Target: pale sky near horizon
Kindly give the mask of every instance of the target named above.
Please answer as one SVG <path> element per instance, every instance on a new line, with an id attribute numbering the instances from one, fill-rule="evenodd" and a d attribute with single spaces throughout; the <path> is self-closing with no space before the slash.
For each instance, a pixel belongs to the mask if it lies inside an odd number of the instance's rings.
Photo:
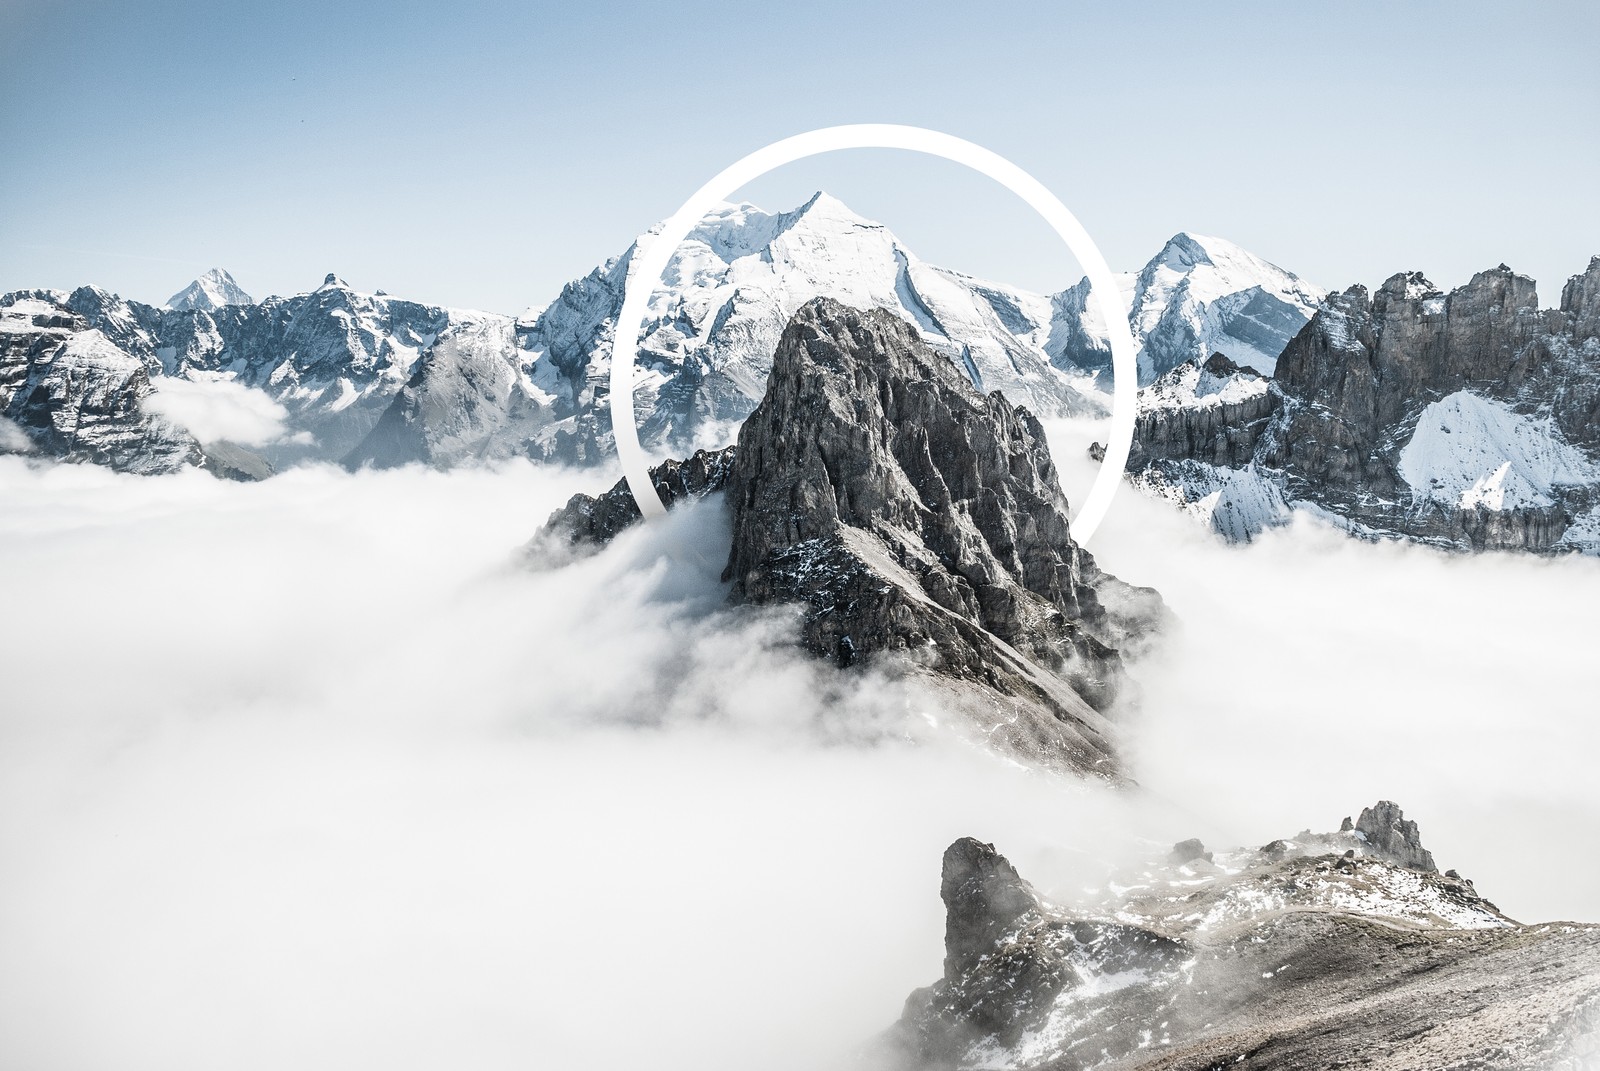
<path id="1" fill-rule="evenodd" d="M 309 290 L 334 270 L 357 286 L 439 303 L 512 312 L 550 300 L 563 284 L 621 249 L 728 162 L 780 136 L 839 122 L 904 122 L 941 129 L 984 144 L 1033 172 L 1079 215 L 1115 269 L 1136 269 L 1179 229 L 1223 236 L 1323 286 L 1374 285 L 1397 270 L 1421 270 L 1445 287 L 1502 261 L 1537 278 L 1546 305 L 1599 248 L 1600 9 L 1591 4 L 1367 3 L 1333 6 L 1028 4 L 594 4 L 152 3 L 0 1 L 0 290 L 91 283 L 158 303 L 209 266 L 226 266 L 254 296 Z M 948 163 L 866 151 L 801 162 L 753 185 L 744 196 L 772 210 L 792 207 L 820 187 L 894 229 L 924 260 L 1043 291 L 1069 286 L 1082 273 L 1037 220 L 1005 191 Z"/>

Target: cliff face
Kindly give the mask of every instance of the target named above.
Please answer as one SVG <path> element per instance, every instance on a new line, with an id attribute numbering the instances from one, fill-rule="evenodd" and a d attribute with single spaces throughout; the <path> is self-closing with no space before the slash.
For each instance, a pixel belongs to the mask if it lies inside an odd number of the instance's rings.
<path id="1" fill-rule="evenodd" d="M 1178 366 L 1141 394 L 1129 467 L 1138 468 L 1159 459 L 1194 459 L 1218 466 L 1239 467 L 1250 463 L 1258 439 L 1276 410 L 1279 396 L 1268 389 L 1269 379 L 1217 353 L 1203 362 L 1191 362 Z"/>
<path id="2" fill-rule="evenodd" d="M 1399 536 L 1463 549 L 1600 550 L 1600 278 L 1600 257 L 1566 285 L 1559 309 L 1540 310 L 1533 281 L 1503 266 L 1479 274 L 1457 290 L 1443 294 L 1417 273 L 1394 275 L 1374 294 L 1359 286 L 1332 295 L 1284 349 L 1264 398 L 1250 405 L 1219 406 L 1184 384 L 1182 368 L 1145 391 L 1137 446 L 1130 465 L 1143 483 L 1191 504 L 1237 478 L 1171 464 L 1185 462 L 1249 473 L 1248 480 L 1270 483 L 1279 499 L 1247 526 L 1252 532 L 1280 520 L 1297 504 L 1306 504 L 1358 532 Z"/>
<path id="3" fill-rule="evenodd" d="M 153 391 L 149 365 L 131 355 L 85 316 L 49 292 L 10 294 L 0 303 L 0 430 L 14 429 L 11 435 L 0 434 L 0 452 L 38 453 L 68 461 L 101 464 L 127 473 L 158 474 L 196 466 L 230 478 L 258 478 L 272 471 L 258 456 L 226 445 L 203 447 L 194 437 L 144 408 Z M 95 292 L 72 295 L 90 315 L 99 315 Z"/>
<path id="4" fill-rule="evenodd" d="M 934 684 L 996 743 L 1043 761 L 1114 777 L 1114 746 L 1104 713 L 1126 681 L 1122 650 L 1139 644 L 1163 614 L 1158 596 L 1105 575 L 1072 539 L 1065 500 L 1038 420 L 995 393 L 980 396 L 957 368 L 895 316 L 819 299 L 801 308 L 781 334 L 765 396 L 744 425 L 735 448 L 660 467 L 651 474 L 668 499 L 724 491 L 732 518 L 731 549 L 724 574 L 733 602 L 799 605 L 802 646 L 844 668 L 866 662 L 895 666 Z M 599 499 L 578 496 L 550 522 L 552 536 L 569 544 L 601 543 L 638 515 L 621 484 Z"/>
<path id="5" fill-rule="evenodd" d="M 1505 916 L 1454 871 L 1438 874 L 1416 828 L 1392 802 L 1381 802 L 1336 833 L 1304 833 L 1254 849 L 1208 852 L 1195 840 L 1142 860 L 1107 882 L 1103 901 L 1064 909 L 1042 896 L 990 845 L 963 837 L 944 854 L 940 890 L 947 911 L 944 977 L 908 998 L 902 1019 L 885 1035 L 876 1054 L 890 1066 L 922 1069 L 984 1067 L 1206 1071 L 1213 1068 L 1452 1067 L 1538 1071 L 1553 1067 L 1584 1068 L 1600 1013 L 1600 926 L 1519 924 Z"/>

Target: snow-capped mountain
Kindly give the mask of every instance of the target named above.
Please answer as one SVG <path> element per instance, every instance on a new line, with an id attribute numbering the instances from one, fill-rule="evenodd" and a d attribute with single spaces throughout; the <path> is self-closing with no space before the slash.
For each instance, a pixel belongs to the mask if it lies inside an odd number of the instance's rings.
<path id="1" fill-rule="evenodd" d="M 103 320 L 108 330 L 101 330 L 76 309 L 101 305 L 103 295 L 90 294 L 75 304 L 78 294 L 41 290 L 0 296 L 0 453 L 42 453 L 67 460 L 90 462 L 138 473 L 159 473 L 197 466 L 228 477 L 259 478 L 271 469 L 252 454 L 226 446 L 210 447 L 147 406 L 153 392 L 152 362 L 131 353 L 126 340 L 139 329 L 126 312 L 114 307 Z"/>
<path id="2" fill-rule="evenodd" d="M 1138 350 L 1139 379 L 1142 387 L 1182 363 L 1220 353 L 1239 364 L 1270 375 L 1284 346 L 1310 318 L 1325 296 L 1325 291 L 1223 239 L 1180 232 L 1140 272 L 1119 277 Z M 1089 299 L 1089 285 L 1086 279 L 1057 297 L 1050 351 L 1058 363 L 1110 372 L 1110 351 L 1105 326 Z"/>
<path id="3" fill-rule="evenodd" d="M 383 466 L 416 462 L 445 466 L 506 455 L 594 463 L 611 458 L 607 392 L 611 336 L 634 246 L 517 318 L 434 306 L 357 290 L 333 274 L 310 292 L 251 303 L 226 272 L 210 271 L 159 309 L 90 287 L 48 298 L 56 316 L 80 319 L 158 380 L 173 377 L 260 392 L 257 407 L 282 406 L 287 434 L 253 447 L 275 466 L 310 458 Z M 677 250 L 651 305 L 639 354 L 636 403 L 644 442 L 665 452 L 726 443 L 760 396 L 779 333 L 797 308 L 819 295 L 899 315 L 983 391 L 998 390 L 1042 416 L 1104 413 L 1105 332 L 1086 304 L 1086 282 L 1053 297 L 984 281 L 922 262 L 890 231 L 821 192 L 791 212 L 769 213 L 748 204 L 726 205 L 713 212 Z M 1281 271 L 1223 242 L 1180 235 L 1143 272 L 1126 277 L 1145 360 L 1154 366 L 1215 343 L 1259 364 L 1272 343 L 1271 325 L 1290 323 L 1312 291 Z"/>
<path id="4" fill-rule="evenodd" d="M 254 303 L 254 299 L 242 289 L 225 269 L 213 268 L 202 275 L 171 297 L 166 304 L 166 308 L 177 310 L 196 310 L 213 311 L 229 305 L 248 305 Z"/>
<path id="5" fill-rule="evenodd" d="M 282 406 L 286 434 L 252 449 L 275 466 L 303 458 L 341 460 L 364 440 L 426 352 L 445 352 L 465 338 L 487 334 L 495 339 L 497 362 L 509 362 L 515 350 L 511 317 L 443 308 L 355 290 L 332 274 L 317 289 L 290 297 L 270 297 L 258 304 L 230 304 L 215 308 L 158 309 L 93 287 L 6 295 L 0 302 L 15 306 L 26 301 L 28 316 L 14 310 L 8 319 L 16 344 L 10 352 L 11 368 L 0 370 L 0 379 L 27 377 L 25 361 L 39 362 L 60 342 L 49 332 L 89 335 L 137 366 L 155 390 L 173 378 L 196 384 L 227 383 L 265 404 Z M 108 463 L 137 471 L 159 471 L 186 463 L 153 443 L 149 460 L 118 451 Z M 111 367 L 103 362 L 81 372 L 82 377 L 107 377 L 106 390 L 117 389 Z M 50 416 L 58 426 L 76 425 L 81 419 L 72 409 Z M 62 450 L 41 439 L 35 447 L 51 454 Z M 65 394 L 56 403 L 71 407 L 81 395 Z"/>
<path id="6" fill-rule="evenodd" d="M 1143 391 L 1132 464 L 1136 482 L 1205 518 L 1230 539 L 1248 538 L 1304 509 L 1360 534 L 1398 536 L 1462 548 L 1569 549 L 1600 553 L 1600 270 L 1597 257 L 1563 289 L 1559 309 L 1540 309 L 1534 281 L 1501 265 L 1446 294 L 1417 273 L 1396 274 L 1372 295 L 1358 286 L 1332 296 L 1285 349 L 1270 382 L 1232 368 L 1234 403 L 1204 389 L 1197 365 L 1180 366 Z"/>
<path id="7" fill-rule="evenodd" d="M 644 414 L 641 438 L 665 450 L 726 443 L 761 395 L 779 334 L 798 307 L 818 296 L 832 297 L 859 308 L 885 308 L 916 326 L 923 338 L 962 368 L 980 390 L 996 390 L 1046 416 L 1101 412 L 1106 402 L 1081 369 L 1052 359 L 1044 346 L 1052 331 L 1050 298 L 925 264 L 884 226 L 855 214 L 837 200 L 820 192 L 794 211 L 772 214 L 748 204 L 725 205 L 711 214 L 676 251 L 650 304 L 638 361 L 637 409 Z M 489 450 L 513 448 L 575 461 L 609 454 L 606 395 L 612 333 L 635 248 L 569 285 L 519 331 L 527 353 L 521 371 L 532 389 L 504 414 L 507 434 Z M 443 408 L 433 399 L 480 393 L 463 380 L 503 379 L 503 374 L 469 362 L 455 361 L 425 367 L 401 398 L 361 458 L 379 463 L 420 459 L 449 463 L 471 444 L 441 440 L 421 415 Z M 536 409 L 555 420 L 541 430 L 526 415 Z"/>

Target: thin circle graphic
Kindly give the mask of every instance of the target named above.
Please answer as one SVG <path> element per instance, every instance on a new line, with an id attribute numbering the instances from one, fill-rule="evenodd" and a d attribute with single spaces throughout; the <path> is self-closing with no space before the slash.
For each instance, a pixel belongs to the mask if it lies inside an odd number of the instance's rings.
<path id="1" fill-rule="evenodd" d="M 1089 234 L 1058 198 L 1023 169 L 986 148 L 954 136 L 924 128 L 891 124 L 853 124 L 818 129 L 779 140 L 738 160 L 703 185 L 665 223 L 659 235 L 642 238 L 626 277 L 624 299 L 615 329 L 610 372 L 610 400 L 616 449 L 631 494 L 646 520 L 665 515 L 666 508 L 650 480 L 648 463 L 638 437 L 633 395 L 633 373 L 649 296 L 660 282 L 672 254 L 708 212 L 740 188 L 776 168 L 817 154 L 853 148 L 884 148 L 914 151 L 959 163 L 998 182 L 1032 207 L 1068 246 L 1091 282 L 1091 295 L 1108 330 L 1114 376 L 1110 433 L 1101 469 L 1071 523 L 1075 540 L 1086 545 L 1105 516 L 1125 470 L 1135 426 L 1136 388 L 1136 348 L 1114 276 Z"/>

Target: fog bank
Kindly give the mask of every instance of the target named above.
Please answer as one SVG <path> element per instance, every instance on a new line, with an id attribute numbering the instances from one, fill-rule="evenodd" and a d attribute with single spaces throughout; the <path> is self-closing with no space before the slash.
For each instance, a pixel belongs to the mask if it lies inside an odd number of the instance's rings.
<path id="1" fill-rule="evenodd" d="M 148 479 L 0 457 L 0 560 L 7 569 L 0 638 L 0 1053 L 27 1068 L 528 1067 L 798 1068 L 825 1065 L 895 1018 L 907 993 L 940 973 L 939 855 L 957 835 L 991 839 L 1044 888 L 1067 896 L 1130 845 L 1196 836 L 1253 843 L 1336 820 L 1381 796 L 1401 800 L 1444 866 L 1458 866 L 1513 915 L 1600 918 L 1594 862 L 1566 857 L 1600 811 L 1581 770 L 1596 740 L 1582 713 L 1595 682 L 1580 660 L 1600 562 L 1454 558 L 1293 529 L 1248 548 L 1225 548 L 1164 508 L 1124 491 L 1092 548 L 1109 569 L 1162 590 L 1185 625 L 1136 672 L 1146 692 L 1128 742 L 1144 796 L 1113 795 L 1032 773 L 927 729 L 916 703 L 872 676 L 843 679 L 792 651 L 787 616 L 720 611 L 724 521 L 715 502 L 623 538 L 611 552 L 553 573 L 525 570 L 518 549 L 566 495 L 606 481 L 527 465 L 453 473 L 302 470 L 249 486 L 193 475 Z"/>

